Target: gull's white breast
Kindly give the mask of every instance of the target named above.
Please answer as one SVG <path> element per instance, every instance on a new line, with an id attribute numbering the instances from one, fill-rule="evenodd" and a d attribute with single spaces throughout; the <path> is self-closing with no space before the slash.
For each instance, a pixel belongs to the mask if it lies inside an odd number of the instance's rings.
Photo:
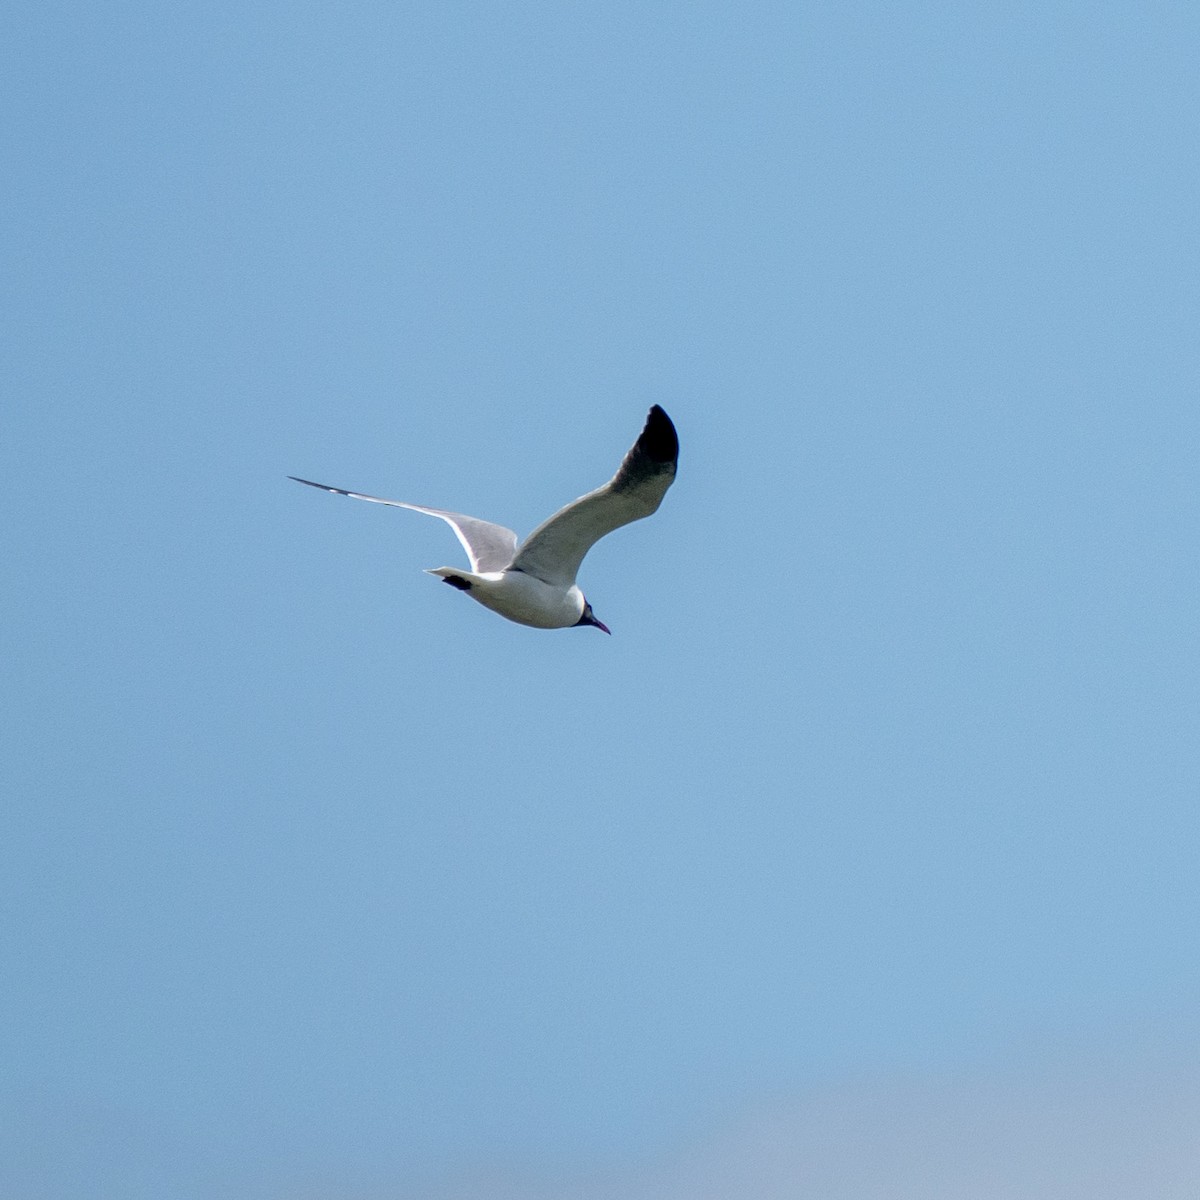
<path id="1" fill-rule="evenodd" d="M 582 592 L 575 584 L 567 588 L 550 584 L 518 569 L 477 574 L 459 571 L 454 573 L 470 581 L 470 596 L 486 607 L 517 623 L 539 628 L 563 628 L 576 625 L 584 612 L 585 602 Z"/>

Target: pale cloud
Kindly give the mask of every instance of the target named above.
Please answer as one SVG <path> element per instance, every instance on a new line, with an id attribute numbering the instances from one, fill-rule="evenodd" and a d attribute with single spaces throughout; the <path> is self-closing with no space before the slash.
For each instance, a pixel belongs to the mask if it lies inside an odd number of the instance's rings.
<path id="1" fill-rule="evenodd" d="M 473 1175 L 417 1197 L 404 1191 L 389 1194 L 407 1200 L 1143 1200 L 1195 1200 L 1200 1194 L 1200 1085 L 1194 1072 L 1161 1064 L 1148 1071 L 999 1072 L 818 1090 L 798 1099 L 763 1104 L 730 1127 L 660 1157 L 657 1162 L 600 1173 L 580 1171 L 572 1180 L 497 1170 Z"/>

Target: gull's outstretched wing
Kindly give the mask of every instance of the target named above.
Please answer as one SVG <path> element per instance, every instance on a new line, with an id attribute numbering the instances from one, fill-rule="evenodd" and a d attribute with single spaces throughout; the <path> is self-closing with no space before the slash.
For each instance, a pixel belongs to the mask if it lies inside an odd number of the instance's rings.
<path id="1" fill-rule="evenodd" d="M 512 561 L 511 566 L 557 586 L 572 586 L 581 562 L 593 544 L 614 529 L 655 513 L 675 476 L 678 458 L 678 438 L 672 422 L 660 406 L 653 406 L 639 438 L 624 459 L 614 478 L 602 487 L 572 502 L 548 519 L 531 534 Z"/>
<path id="2" fill-rule="evenodd" d="M 335 494 L 390 506 L 404 508 L 440 518 L 450 525 L 469 556 L 472 572 L 481 573 L 502 570 L 512 562 L 517 542 L 516 534 L 505 527 L 463 514 L 363 494 L 290 476 L 295 481 Z"/>

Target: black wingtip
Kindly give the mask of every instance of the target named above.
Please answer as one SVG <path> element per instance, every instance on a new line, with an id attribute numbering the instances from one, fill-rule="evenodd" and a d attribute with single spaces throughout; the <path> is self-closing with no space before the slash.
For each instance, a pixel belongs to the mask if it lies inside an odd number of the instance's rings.
<path id="1" fill-rule="evenodd" d="M 288 476 L 287 478 L 305 485 L 313 487 L 333 494 L 348 495 L 347 491 L 313 481 L 294 476 Z"/>
<path id="2" fill-rule="evenodd" d="M 677 463 L 679 451 L 678 434 L 668 414 L 657 404 L 650 409 L 645 427 L 638 440 L 637 449 L 644 453 L 655 463 Z"/>

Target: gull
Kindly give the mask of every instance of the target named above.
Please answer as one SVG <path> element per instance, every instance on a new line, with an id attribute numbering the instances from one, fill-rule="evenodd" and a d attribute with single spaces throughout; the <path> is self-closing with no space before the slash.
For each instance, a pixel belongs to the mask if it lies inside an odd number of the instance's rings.
<path id="1" fill-rule="evenodd" d="M 570 503 L 545 521 L 518 547 L 518 536 L 508 528 L 464 514 L 358 493 L 289 475 L 289 479 L 338 495 L 411 510 L 442 519 L 450 525 L 470 559 L 470 570 L 443 566 L 428 571 L 496 613 L 517 623 L 542 629 L 593 626 L 607 633 L 612 632 L 593 613 L 592 607 L 576 583 L 576 575 L 588 550 L 602 537 L 620 527 L 655 513 L 677 472 L 678 438 L 672 421 L 659 405 L 652 406 L 643 430 L 610 482 Z"/>

